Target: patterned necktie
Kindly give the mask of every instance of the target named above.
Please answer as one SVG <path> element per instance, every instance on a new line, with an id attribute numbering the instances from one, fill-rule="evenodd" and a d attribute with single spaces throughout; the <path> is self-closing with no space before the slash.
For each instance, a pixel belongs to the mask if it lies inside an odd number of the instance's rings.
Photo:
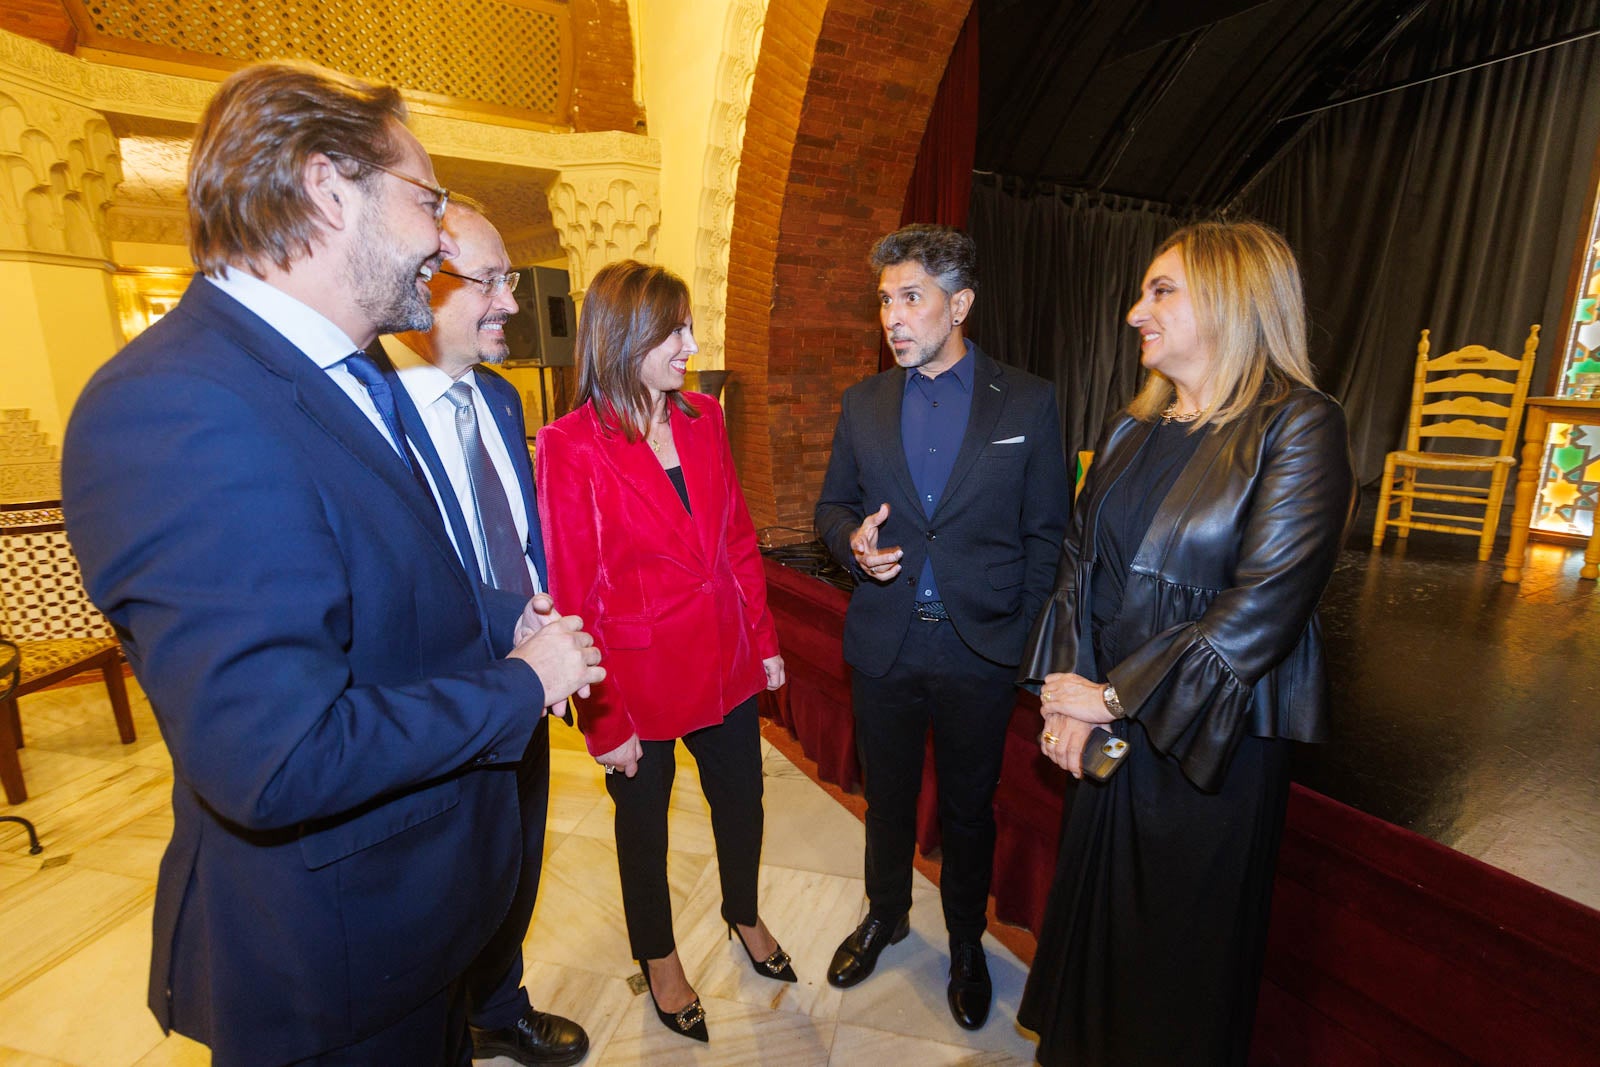
<path id="1" fill-rule="evenodd" d="M 518 537 L 504 487 L 482 440 L 473 401 L 473 388 L 465 382 L 456 382 L 445 395 L 455 407 L 455 429 L 464 454 L 477 515 L 477 529 L 482 555 L 490 572 L 488 580 L 495 588 L 532 596 L 534 591 L 522 545 Z"/>
<path id="2" fill-rule="evenodd" d="M 370 357 L 363 351 L 357 351 L 343 361 L 351 375 L 365 387 L 387 429 L 392 443 L 410 471 L 416 473 L 399 421 L 397 407 L 389 384 Z"/>

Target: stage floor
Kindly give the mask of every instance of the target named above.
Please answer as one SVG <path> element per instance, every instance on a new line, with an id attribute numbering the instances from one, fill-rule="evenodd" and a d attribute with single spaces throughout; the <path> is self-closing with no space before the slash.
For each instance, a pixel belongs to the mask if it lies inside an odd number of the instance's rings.
<path id="1" fill-rule="evenodd" d="M 1296 747 L 1295 778 L 1308 787 L 1600 909 L 1600 590 L 1594 582 L 1577 580 L 1583 550 L 1535 542 L 1520 586 L 1501 582 L 1506 539 L 1502 537 L 1488 562 L 1475 560 L 1475 539 L 1417 531 L 1404 543 L 1390 536 L 1382 550 L 1369 547 L 1374 499 L 1367 495 L 1322 606 L 1336 714 L 1330 744 Z"/>

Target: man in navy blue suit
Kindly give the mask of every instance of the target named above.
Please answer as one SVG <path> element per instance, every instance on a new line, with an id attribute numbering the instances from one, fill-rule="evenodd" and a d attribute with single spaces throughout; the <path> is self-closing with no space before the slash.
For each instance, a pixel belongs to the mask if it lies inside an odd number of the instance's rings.
<path id="1" fill-rule="evenodd" d="M 432 282 L 434 322 L 430 331 L 407 333 L 385 340 L 405 414 L 427 431 L 417 437 L 434 486 L 449 489 L 439 496 L 460 554 L 487 585 L 530 593 L 543 588 L 545 558 L 520 393 L 485 364 L 501 364 L 509 354 L 504 325 L 519 309 L 514 293 L 519 280 L 500 235 L 475 202 L 453 196 L 444 220 L 446 234 L 459 250 L 443 264 Z M 549 788 L 550 749 L 547 719 L 540 722 L 517 769 L 523 833 L 523 857 L 513 907 L 466 975 L 473 1044 L 477 1058 L 505 1056 L 530 1067 L 561 1067 L 581 1061 L 588 1049 L 588 1037 L 576 1022 L 533 1008 L 523 984 L 522 946 L 532 915 L 541 871 Z M 498 559 L 506 573 L 495 573 L 500 537 L 510 549 Z"/>
<path id="2" fill-rule="evenodd" d="M 361 350 L 380 333 L 429 327 L 429 279 L 456 247 L 440 227 L 447 199 L 394 91 L 299 64 L 260 64 L 229 77 L 201 117 L 188 182 L 192 256 L 200 270 L 178 307 L 100 369 L 83 392 L 66 433 L 62 480 L 67 522 L 91 595 L 115 625 L 172 753 L 174 828 L 156 890 L 150 1005 L 160 1023 L 212 1046 L 214 1064 L 464 1065 L 471 1057 L 463 977 L 510 907 L 523 853 L 515 769 L 548 707 L 604 677 L 591 638 L 543 599 L 489 588 L 462 565 L 386 381 Z"/>

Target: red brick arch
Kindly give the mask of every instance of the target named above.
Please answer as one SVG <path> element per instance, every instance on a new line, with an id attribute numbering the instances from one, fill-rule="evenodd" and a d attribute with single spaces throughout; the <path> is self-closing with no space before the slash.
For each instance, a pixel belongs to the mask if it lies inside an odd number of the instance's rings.
<path id="1" fill-rule="evenodd" d="M 932 101 L 972 0 L 791 0 L 769 6 L 747 117 L 731 238 L 725 350 L 730 371 L 729 424 L 744 486 L 757 527 L 780 524 L 809 531 L 842 389 L 876 370 L 878 350 L 873 277 L 864 259 L 874 239 L 898 226 L 905 193 Z"/>

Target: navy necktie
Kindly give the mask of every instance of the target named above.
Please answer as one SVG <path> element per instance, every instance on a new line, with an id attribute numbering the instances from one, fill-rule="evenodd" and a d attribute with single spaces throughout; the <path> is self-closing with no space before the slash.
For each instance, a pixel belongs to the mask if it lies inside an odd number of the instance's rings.
<path id="1" fill-rule="evenodd" d="M 455 407 L 455 430 L 464 454 L 476 510 L 478 537 L 490 570 L 489 581 L 496 588 L 531 596 L 534 591 L 528 569 L 524 545 L 518 536 L 505 489 L 482 440 L 474 403 L 472 386 L 464 382 L 456 382 L 444 394 Z"/>
<path id="2" fill-rule="evenodd" d="M 389 384 L 370 357 L 363 351 L 357 351 L 344 360 L 348 370 L 366 389 L 387 429 L 392 443 L 410 471 L 415 473 L 406 439 L 400 425 L 396 403 Z"/>

